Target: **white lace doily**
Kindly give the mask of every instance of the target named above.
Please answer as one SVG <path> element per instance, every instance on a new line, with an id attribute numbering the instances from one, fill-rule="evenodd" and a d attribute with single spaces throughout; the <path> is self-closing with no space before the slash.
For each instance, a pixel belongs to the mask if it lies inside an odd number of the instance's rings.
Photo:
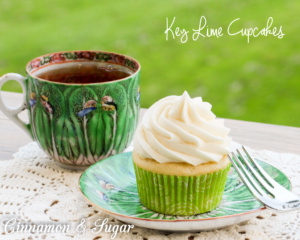
<path id="1" fill-rule="evenodd" d="M 0 227 L 0 240 L 41 239 L 57 239 L 61 240 L 74 239 L 94 240 L 111 238 L 111 234 L 103 232 L 95 234 L 90 231 L 86 232 L 82 237 L 78 237 L 75 228 L 81 219 L 86 219 L 87 230 L 98 219 L 103 219 L 108 218 L 111 225 L 120 225 L 124 223 L 110 217 L 84 200 L 79 191 L 78 182 L 81 172 L 70 171 L 60 168 L 41 151 L 36 143 L 29 143 L 14 154 L 14 159 L 0 162 L 0 220 L 15 218 L 24 223 L 67 223 L 72 224 L 71 232 L 65 233 L 35 234 L 25 233 L 5 233 L 3 225 Z M 259 216 L 241 224 L 234 225 L 226 228 L 208 232 L 188 233 L 171 233 L 136 227 L 128 233 L 118 233 L 115 239 L 137 239 L 141 240 L 184 239 L 188 240 L 205 239 L 220 239 L 224 240 L 228 239 L 232 240 L 237 239 L 253 240 L 262 239 L 300 239 L 300 211 L 287 213 L 276 213 L 268 210 L 262 212 Z M 269 163 L 278 168 L 288 176 L 291 181 L 294 192 L 300 195 L 300 155 L 277 153 L 269 151 L 252 151 L 254 156 Z M 233 149 L 238 145 L 233 142 Z"/>

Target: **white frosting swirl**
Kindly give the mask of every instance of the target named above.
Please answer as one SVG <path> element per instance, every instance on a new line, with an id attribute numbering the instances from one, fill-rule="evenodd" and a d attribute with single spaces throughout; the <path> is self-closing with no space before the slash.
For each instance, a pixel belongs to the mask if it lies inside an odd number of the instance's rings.
<path id="1" fill-rule="evenodd" d="M 145 158 L 153 159 L 161 163 L 172 162 L 185 162 L 195 166 L 201 164 L 209 162 L 219 162 L 224 155 L 229 153 L 229 146 L 231 139 L 227 136 L 230 130 L 224 126 L 224 120 L 216 119 L 216 117 L 211 111 L 211 104 L 202 101 L 201 97 L 191 99 L 187 92 L 184 92 L 182 96 L 170 96 L 162 99 L 151 106 L 145 114 L 142 122 L 137 129 L 134 138 L 134 149 L 139 155 Z"/>

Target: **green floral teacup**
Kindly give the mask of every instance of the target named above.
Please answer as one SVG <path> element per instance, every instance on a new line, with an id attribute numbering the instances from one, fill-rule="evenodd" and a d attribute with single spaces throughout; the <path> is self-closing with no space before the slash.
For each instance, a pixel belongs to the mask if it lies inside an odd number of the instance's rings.
<path id="1" fill-rule="evenodd" d="M 0 109 L 12 120 L 28 133 L 39 145 L 44 151 L 63 167 L 71 169 L 83 169 L 90 165 L 107 157 L 121 152 L 130 144 L 138 122 L 140 93 L 140 65 L 136 60 L 120 54 L 98 51 L 71 51 L 48 54 L 34 59 L 28 63 L 26 69 L 27 75 L 26 77 L 13 73 L 8 73 L 0 78 L 0 88 L 7 80 L 16 80 L 21 84 L 23 91 L 23 103 L 18 107 L 13 109 L 5 105 L 0 97 Z M 40 76 L 44 73 L 53 71 L 64 76 L 63 69 L 66 64 L 80 66 L 92 64 L 98 68 L 107 67 L 111 69 L 124 69 L 128 72 L 128 76 L 116 80 L 104 81 L 93 83 L 78 82 L 74 83 L 58 82 L 54 79 L 48 80 Z M 29 118 L 29 124 L 25 124 L 18 118 L 18 114 L 28 108 Z"/>

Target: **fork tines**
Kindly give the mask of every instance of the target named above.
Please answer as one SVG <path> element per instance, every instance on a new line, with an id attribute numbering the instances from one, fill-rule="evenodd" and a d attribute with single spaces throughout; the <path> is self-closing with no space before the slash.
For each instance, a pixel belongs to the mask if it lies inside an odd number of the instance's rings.
<path id="1" fill-rule="evenodd" d="M 242 148 L 245 154 L 242 154 L 237 148 L 237 155 L 233 151 L 232 156 L 228 155 L 228 156 L 237 172 L 244 183 L 248 188 L 255 198 L 260 201 L 268 207 L 277 210 L 294 210 L 299 209 L 300 205 L 300 198 L 283 187 L 267 174 L 263 168 L 252 158 L 243 145 Z"/>

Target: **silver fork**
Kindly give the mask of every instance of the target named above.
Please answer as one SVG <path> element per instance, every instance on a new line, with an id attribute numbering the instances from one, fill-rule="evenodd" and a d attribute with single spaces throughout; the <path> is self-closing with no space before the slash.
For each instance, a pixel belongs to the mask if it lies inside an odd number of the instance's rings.
<path id="1" fill-rule="evenodd" d="M 289 191 L 280 185 L 265 172 L 260 165 L 256 163 L 254 159 L 248 153 L 244 146 L 241 147 L 244 151 L 245 155 L 241 154 L 241 153 L 237 148 L 237 155 L 232 152 L 232 156 L 228 155 L 229 158 L 240 177 L 244 183 L 248 188 L 255 198 L 264 204 L 268 208 L 275 210 L 281 211 L 285 211 L 300 210 L 300 197 Z M 244 165 L 238 157 L 238 156 L 241 158 L 244 163 Z M 244 166 L 246 165 L 248 169 Z M 255 170 L 253 166 L 255 166 Z"/>

